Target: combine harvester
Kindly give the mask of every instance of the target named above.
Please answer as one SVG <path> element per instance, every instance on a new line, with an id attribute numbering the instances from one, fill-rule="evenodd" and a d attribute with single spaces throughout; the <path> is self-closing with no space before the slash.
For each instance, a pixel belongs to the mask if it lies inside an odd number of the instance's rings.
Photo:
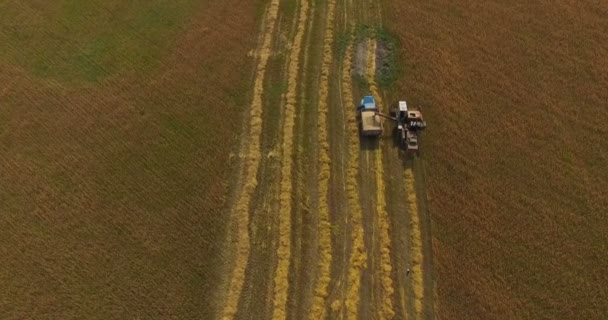
<path id="1" fill-rule="evenodd" d="M 399 101 L 398 107 L 392 110 L 390 118 L 394 120 L 397 124 L 396 129 L 396 133 L 401 146 L 404 150 L 418 154 L 419 147 L 418 140 L 420 131 L 424 130 L 426 126 L 426 123 L 423 119 L 421 111 L 417 110 L 408 110 L 406 101 Z"/>
<path id="2" fill-rule="evenodd" d="M 396 123 L 395 131 L 401 148 L 407 152 L 418 154 L 419 146 L 418 141 L 419 133 L 426 128 L 426 123 L 423 119 L 422 114 L 419 110 L 408 110 L 406 101 L 399 101 L 398 106 L 391 111 L 390 115 L 385 115 L 379 111 L 372 96 L 364 96 L 358 109 L 360 114 L 361 124 L 361 134 L 364 136 L 381 136 L 383 124 L 381 118 L 390 119 Z"/>

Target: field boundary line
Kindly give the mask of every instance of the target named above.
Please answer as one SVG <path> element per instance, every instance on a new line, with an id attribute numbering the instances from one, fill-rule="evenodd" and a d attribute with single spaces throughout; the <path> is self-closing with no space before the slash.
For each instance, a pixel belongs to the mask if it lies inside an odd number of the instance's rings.
<path id="1" fill-rule="evenodd" d="M 263 32 L 261 45 L 257 52 L 258 60 L 255 72 L 253 96 L 251 104 L 249 130 L 247 137 L 249 143 L 244 145 L 248 148 L 243 160 L 244 184 L 237 197 L 237 201 L 231 212 L 231 219 L 236 219 L 237 227 L 235 264 L 231 273 L 230 282 L 224 305 L 221 312 L 221 319 L 228 320 L 233 319 L 236 314 L 245 278 L 245 272 L 250 253 L 249 216 L 252 198 L 258 183 L 257 178 L 261 158 L 260 143 L 262 131 L 262 119 L 263 105 L 262 100 L 264 79 L 268 60 L 271 55 L 273 32 L 277 19 L 280 0 L 272 0 L 264 15 L 263 22 Z"/>

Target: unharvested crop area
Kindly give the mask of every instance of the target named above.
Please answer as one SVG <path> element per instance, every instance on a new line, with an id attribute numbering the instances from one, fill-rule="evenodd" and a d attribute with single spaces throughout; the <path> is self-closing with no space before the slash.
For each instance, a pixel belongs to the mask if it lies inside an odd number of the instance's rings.
<path id="1" fill-rule="evenodd" d="M 442 319 L 606 319 L 608 315 L 608 219 L 608 58 L 608 3 L 599 1 L 385 1 L 388 26 L 400 37 L 403 80 L 397 85 L 396 92 L 406 93 L 411 102 L 421 105 L 432 128 L 425 134 L 423 143 L 430 213 L 433 223 L 433 248 L 437 287 L 436 315 Z"/>
<path id="2" fill-rule="evenodd" d="M 256 1 L 64 1 L 1 1 L 0 8 L 0 257 L 0 319 L 64 319 L 211 318 L 215 305 L 212 298 L 218 287 L 222 257 L 221 246 L 227 226 L 223 213 L 231 174 L 229 166 L 231 147 L 238 144 L 241 120 L 250 89 L 252 60 L 246 57 L 255 44 L 259 9 Z"/>

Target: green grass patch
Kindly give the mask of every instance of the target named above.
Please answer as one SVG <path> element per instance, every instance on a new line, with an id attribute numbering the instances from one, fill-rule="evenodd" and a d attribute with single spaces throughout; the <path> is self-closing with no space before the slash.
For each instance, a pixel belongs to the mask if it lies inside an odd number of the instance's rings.
<path id="1" fill-rule="evenodd" d="M 376 29 L 376 37 L 378 45 L 377 52 L 378 65 L 377 66 L 376 73 L 377 81 L 380 87 L 385 88 L 389 87 L 398 79 L 401 72 L 400 65 L 398 62 L 398 56 L 396 51 L 399 46 L 398 39 L 391 34 L 385 29 Z"/>
<path id="2" fill-rule="evenodd" d="M 336 34 L 334 44 L 335 58 L 336 56 L 337 61 L 341 61 L 343 58 L 345 54 L 347 48 L 349 44 L 350 40 L 351 33 L 349 32 L 341 32 Z"/>
<path id="3" fill-rule="evenodd" d="M 370 26 L 363 24 L 359 24 L 355 26 L 354 36 L 355 34 L 355 43 L 358 43 L 365 40 L 369 39 L 373 34 L 373 30 Z"/>
<path id="4" fill-rule="evenodd" d="M 280 3 L 280 7 L 279 7 L 281 12 L 284 16 L 285 21 L 290 21 L 294 17 L 297 12 L 297 6 L 298 2 L 297 1 L 285 0 L 281 0 Z"/>
<path id="5" fill-rule="evenodd" d="M 185 0 L 178 3 L 166 0 L 152 1 L 131 1 L 127 2 L 91 0 L 85 1 L 68 0 L 57 4 L 44 4 L 43 13 L 33 12 L 26 6 L 14 6 L 10 14 L 5 13 L 0 16 L 7 27 L 0 32 L 0 59 L 13 61 L 40 77 L 51 78 L 66 82 L 97 82 L 116 74 L 130 70 L 139 72 L 152 70 L 159 65 L 159 61 L 168 50 L 172 41 L 198 5 L 195 0 Z"/>

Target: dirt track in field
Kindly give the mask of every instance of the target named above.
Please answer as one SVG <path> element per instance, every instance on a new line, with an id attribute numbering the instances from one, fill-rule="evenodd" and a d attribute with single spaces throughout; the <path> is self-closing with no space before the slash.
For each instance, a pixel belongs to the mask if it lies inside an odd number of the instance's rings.
<path id="1" fill-rule="evenodd" d="M 309 9 L 309 3 L 305 0 L 301 0 L 301 8 L 297 22 L 297 29 L 291 50 L 288 68 L 288 78 L 285 110 L 284 108 L 281 154 L 281 163 L 279 223 L 279 240 L 277 252 L 278 260 L 274 280 L 273 319 L 285 319 L 286 313 L 288 290 L 288 276 L 291 251 L 291 233 L 292 195 L 293 185 L 291 179 L 293 164 L 293 145 L 297 98 L 296 93 L 298 86 L 299 61 Z"/>
<path id="2" fill-rule="evenodd" d="M 392 141 L 392 125 L 387 123 L 382 138 L 376 139 L 360 139 L 356 106 L 363 95 L 372 94 L 383 112 L 388 113 L 389 105 L 376 82 L 378 40 L 376 35 L 381 26 L 381 7 L 370 1 L 329 1 L 323 4 L 301 0 L 293 8 L 273 1 L 265 13 L 259 48 L 255 49 L 257 62 L 248 128 L 241 149 L 242 173 L 235 185 L 235 205 L 231 213 L 233 243 L 227 249 L 234 258 L 225 280 L 225 298 L 220 317 L 226 319 L 433 319 L 432 282 L 428 251 L 428 232 L 421 232 L 418 189 L 414 184 L 418 170 L 412 171 L 412 160 L 404 160 Z"/>
<path id="3" fill-rule="evenodd" d="M 319 150 L 318 155 L 318 211 L 319 221 L 318 225 L 319 233 L 319 240 L 318 270 L 312 307 L 309 319 L 320 319 L 325 318 L 326 310 L 326 301 L 328 294 L 328 288 L 330 280 L 330 269 L 332 261 L 331 226 L 328 201 L 329 194 L 330 168 L 331 162 L 329 154 L 328 126 L 327 121 L 330 106 L 327 99 L 329 98 L 329 70 L 333 55 L 333 24 L 335 16 L 335 0 L 328 1 L 322 54 L 323 54 L 319 87 L 319 94 L 316 111 L 318 119 L 317 123 L 318 145 Z"/>
<path id="4" fill-rule="evenodd" d="M 235 244 L 236 248 L 233 271 L 231 273 L 229 285 L 221 317 L 225 319 L 230 319 L 234 317 L 237 311 L 238 300 L 242 291 L 246 265 L 250 250 L 249 221 L 249 215 L 253 194 L 258 184 L 257 177 L 259 169 L 261 156 L 260 147 L 260 138 L 262 130 L 262 104 L 263 84 L 272 42 L 272 33 L 274 29 L 279 4 L 278 0 L 273 0 L 268 9 L 264 18 L 264 32 L 262 36 L 261 45 L 256 52 L 259 57 L 255 73 L 253 100 L 251 104 L 251 108 L 248 136 L 250 141 L 244 145 L 245 158 L 242 165 L 244 178 L 233 209 L 232 218 L 236 221 Z"/>
<path id="5" fill-rule="evenodd" d="M 347 188 L 349 215 L 349 219 L 351 226 L 351 252 L 348 264 L 347 285 L 346 283 L 347 290 L 344 299 L 347 318 L 357 318 L 359 307 L 361 280 L 361 274 L 367 263 L 367 254 L 363 236 L 364 232 L 362 209 L 360 201 L 360 196 L 357 179 L 359 174 L 359 162 L 360 142 L 358 138 L 359 132 L 355 113 L 351 112 L 347 112 L 347 118 L 348 154 L 349 158 L 346 178 Z M 353 59 L 354 23 L 351 21 L 355 11 L 351 9 L 347 13 L 347 20 L 350 20 L 346 28 L 347 32 L 351 33 L 348 39 L 348 45 L 345 52 L 341 67 L 342 73 L 341 85 L 342 91 L 343 106 L 352 106 L 356 104 L 353 99 L 352 86 Z"/>

